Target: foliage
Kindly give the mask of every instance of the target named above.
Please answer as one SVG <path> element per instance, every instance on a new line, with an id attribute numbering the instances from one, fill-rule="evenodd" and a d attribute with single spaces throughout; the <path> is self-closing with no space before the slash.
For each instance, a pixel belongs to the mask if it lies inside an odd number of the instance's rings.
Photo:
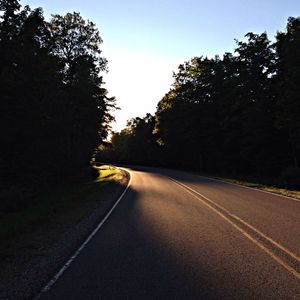
<path id="1" fill-rule="evenodd" d="M 101 202 L 106 199 L 107 194 L 114 192 L 115 188 L 124 177 L 123 171 L 117 168 L 112 170 L 97 170 L 97 181 L 85 180 L 74 183 L 62 183 L 50 188 L 41 189 L 36 197 L 35 202 L 29 206 L 23 207 L 18 206 L 14 199 L 10 202 L 8 207 L 4 210 L 0 201 L 0 257 L 1 255 L 2 246 L 7 245 L 8 240 L 17 237 L 21 237 L 24 233 L 33 231 L 43 225 L 47 228 L 51 223 L 54 224 L 59 218 L 78 211 L 79 215 L 78 220 L 82 219 L 85 216 L 88 203 L 92 205 L 94 210 L 95 204 Z"/>
<path id="2" fill-rule="evenodd" d="M 300 168 L 293 167 L 289 166 L 291 167 L 287 167 L 282 173 L 282 177 L 284 184 L 288 187 L 293 187 L 299 189 L 300 189 Z"/>
<path id="3" fill-rule="evenodd" d="M 69 13 L 64 16 L 54 15 L 49 22 L 45 21 L 42 9 L 38 8 L 33 10 L 27 6 L 22 8 L 17 0 L 0 0 L 1 15 L 0 28 L 0 88 L 1 100 L 0 125 L 2 144 L 0 156 L 0 190 L 36 190 L 38 187 L 56 182 L 67 181 L 72 177 L 77 176 L 85 169 L 88 175 L 88 166 L 95 149 L 107 136 L 109 129 L 109 122 L 113 119 L 109 113 L 115 106 L 115 98 L 107 98 L 107 91 L 103 86 L 103 82 L 99 72 L 106 70 L 106 59 L 101 56 L 100 46 L 102 42 L 99 31 L 92 22 L 83 20 L 79 13 Z"/>
<path id="4" fill-rule="evenodd" d="M 153 134 L 155 119 L 151 114 L 147 114 L 144 118 L 139 118 L 139 117 L 132 119 L 127 122 L 127 127 L 119 133 L 113 133 L 111 140 L 111 144 L 105 147 L 101 147 L 97 155 L 97 160 L 106 160 L 111 159 L 115 161 L 139 164 L 159 164 L 158 157 L 159 159 L 160 146 L 156 142 L 157 135 Z"/>
<path id="5" fill-rule="evenodd" d="M 292 153 L 293 161 L 293 165 L 299 168 L 300 152 L 300 74 L 300 18 L 289 18 L 288 21 L 286 32 L 279 32 L 277 35 L 277 41 L 275 45 L 277 51 L 278 69 L 278 73 L 276 79 L 276 91 L 277 105 L 276 126 L 284 133 L 288 140 L 288 144 L 289 152 Z"/>

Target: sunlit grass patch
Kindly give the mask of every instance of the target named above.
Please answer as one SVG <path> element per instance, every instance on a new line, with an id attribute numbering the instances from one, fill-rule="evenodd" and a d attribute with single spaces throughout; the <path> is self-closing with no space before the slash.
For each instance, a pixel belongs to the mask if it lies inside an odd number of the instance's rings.
<path id="1" fill-rule="evenodd" d="M 115 181 L 119 181 L 123 176 L 123 174 L 121 170 L 113 166 L 109 165 L 103 165 L 99 166 L 94 166 L 95 169 L 98 170 L 99 174 L 98 179 L 97 177 L 96 182 L 102 182 Z"/>
<path id="2" fill-rule="evenodd" d="M 108 170 L 117 169 L 115 166 L 111 165 L 98 165 L 100 166 L 96 166 L 94 167 L 100 170 L 107 170 L 110 169 Z"/>

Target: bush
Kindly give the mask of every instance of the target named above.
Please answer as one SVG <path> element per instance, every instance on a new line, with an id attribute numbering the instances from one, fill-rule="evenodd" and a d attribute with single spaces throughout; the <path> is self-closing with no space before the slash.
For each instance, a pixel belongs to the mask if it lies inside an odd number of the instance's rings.
<path id="1" fill-rule="evenodd" d="M 99 177 L 99 173 L 98 169 L 93 166 L 91 166 L 90 169 L 90 173 L 93 179 L 97 179 Z"/>
<path id="2" fill-rule="evenodd" d="M 300 168 L 298 168 L 290 166 L 291 167 L 286 168 L 282 173 L 282 178 L 284 182 L 287 187 L 292 188 L 300 189 Z"/>
<path id="3" fill-rule="evenodd" d="M 10 187 L 12 188 L 6 190 L 2 190 L 0 193 L 0 212 L 4 212 L 6 213 L 19 211 L 25 209 L 30 203 L 32 199 L 31 200 L 31 195 L 29 191 L 22 189 L 18 187 Z"/>

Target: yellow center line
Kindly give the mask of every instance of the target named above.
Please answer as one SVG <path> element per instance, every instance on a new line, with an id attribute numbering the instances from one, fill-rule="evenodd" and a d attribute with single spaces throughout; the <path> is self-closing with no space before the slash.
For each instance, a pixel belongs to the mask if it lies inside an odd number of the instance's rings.
<path id="1" fill-rule="evenodd" d="M 211 200 L 206 197 L 200 193 L 193 189 L 181 183 L 179 184 L 181 184 L 192 191 L 208 201 L 216 206 L 225 212 L 233 218 L 244 224 L 244 225 L 248 227 L 259 235 L 261 236 L 290 256 L 299 262 L 300 262 L 300 257 L 295 254 L 288 249 L 283 246 L 274 240 L 270 237 L 263 233 L 259 230 L 247 222 L 240 218 L 234 214 L 233 214 L 223 207 Z"/>
<path id="2" fill-rule="evenodd" d="M 199 200 L 204 204 L 215 212 L 221 217 L 229 223 L 241 233 L 262 250 L 266 253 L 274 260 L 283 267 L 294 276 L 298 279 L 300 279 L 300 273 L 295 269 L 288 264 L 257 240 L 239 226 L 232 221 L 222 213 L 210 204 L 203 200 L 203 198 L 219 208 L 245 225 L 249 227 L 254 231 L 268 240 L 274 245 L 286 253 L 290 255 L 298 261 L 299 261 L 299 257 L 281 245 L 265 235 L 251 225 L 244 221 L 238 217 L 232 214 L 224 208 L 214 202 L 193 189 L 178 181 L 170 177 L 169 177 L 172 181 L 183 188 L 192 195 Z M 196 193 L 201 197 L 197 197 Z"/>
<path id="3" fill-rule="evenodd" d="M 218 204 L 203 195 L 197 191 L 191 188 L 186 185 L 171 178 L 174 181 L 178 183 L 188 189 L 197 194 L 217 207 L 225 212 L 233 218 L 244 224 L 244 225 L 248 227 L 259 235 L 261 236 L 290 256 L 299 262 L 300 262 L 300 257 L 295 254 L 274 240 L 270 237 L 263 233 L 259 230 L 247 222 L 237 216 Z"/>

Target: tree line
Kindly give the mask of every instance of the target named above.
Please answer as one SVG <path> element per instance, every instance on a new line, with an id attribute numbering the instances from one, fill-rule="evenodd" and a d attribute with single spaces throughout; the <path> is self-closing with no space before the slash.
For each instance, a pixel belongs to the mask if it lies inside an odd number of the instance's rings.
<path id="1" fill-rule="evenodd" d="M 0 126 L 1 134 L 0 161 L 0 195 L 2 207 L 6 207 L 3 203 L 11 200 L 17 202 L 29 198 L 39 187 L 65 181 L 85 173 L 97 146 L 106 139 L 112 117 L 110 113 L 115 107 L 115 99 L 107 96 L 107 91 L 103 86 L 102 72 L 106 71 L 107 61 L 101 55 L 100 47 L 102 40 L 99 32 L 94 23 L 84 20 L 79 13 L 68 13 L 63 16 L 54 14 L 49 22 L 45 20 L 42 8 L 32 9 L 28 6 L 22 7 L 18 0 L 0 0 L 0 7 Z"/>
<path id="2" fill-rule="evenodd" d="M 135 118 L 129 121 L 126 128 L 112 136 L 110 144 L 99 149 L 98 159 L 136 164 L 158 165 L 197 170 L 201 172 L 239 176 L 250 176 L 258 178 L 284 178 L 286 184 L 300 187 L 300 173 L 299 169 L 300 157 L 300 18 L 289 17 L 285 31 L 277 33 L 275 43 L 270 41 L 266 33 L 259 34 L 247 33 L 243 41 L 237 41 L 234 53 L 227 52 L 221 57 L 208 58 L 203 56 L 195 57 L 179 66 L 177 72 L 173 74 L 174 81 L 169 91 L 159 102 L 154 116 L 148 115 L 144 118 Z"/>

